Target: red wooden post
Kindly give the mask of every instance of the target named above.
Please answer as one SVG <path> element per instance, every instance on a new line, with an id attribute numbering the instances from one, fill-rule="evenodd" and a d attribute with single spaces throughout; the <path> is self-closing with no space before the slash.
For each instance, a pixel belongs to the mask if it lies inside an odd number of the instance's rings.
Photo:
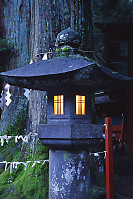
<path id="1" fill-rule="evenodd" d="M 113 171 L 113 154 L 112 137 L 112 118 L 108 118 L 110 117 L 106 118 L 105 119 L 105 151 L 107 151 L 106 154 L 106 199 L 114 199 L 114 188 Z"/>

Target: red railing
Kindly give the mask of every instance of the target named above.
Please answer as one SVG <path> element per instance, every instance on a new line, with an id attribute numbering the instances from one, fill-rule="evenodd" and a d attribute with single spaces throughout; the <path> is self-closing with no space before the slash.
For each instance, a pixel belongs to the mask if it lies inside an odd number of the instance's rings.
<path id="1" fill-rule="evenodd" d="M 120 140 L 121 138 L 122 126 L 117 125 L 113 125 L 112 128 L 112 135 L 115 135 L 116 140 Z M 105 134 L 105 124 L 103 127 L 103 134 Z"/>
<path id="2" fill-rule="evenodd" d="M 122 142 L 122 139 L 126 140 L 126 135 L 124 131 L 123 132 L 124 122 L 124 116 L 122 120 L 122 125 L 121 126 L 119 125 L 113 125 L 112 128 L 112 135 L 115 135 L 115 139 L 117 140 L 121 140 Z M 105 134 L 105 124 L 103 127 L 103 134 Z"/>

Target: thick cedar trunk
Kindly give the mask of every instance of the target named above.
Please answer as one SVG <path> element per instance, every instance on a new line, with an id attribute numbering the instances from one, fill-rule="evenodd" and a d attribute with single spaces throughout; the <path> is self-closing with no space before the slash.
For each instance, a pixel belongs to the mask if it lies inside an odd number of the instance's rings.
<path id="1" fill-rule="evenodd" d="M 4 0 L 1 0 L 0 3 L 0 37 L 1 39 L 4 35 Z"/>

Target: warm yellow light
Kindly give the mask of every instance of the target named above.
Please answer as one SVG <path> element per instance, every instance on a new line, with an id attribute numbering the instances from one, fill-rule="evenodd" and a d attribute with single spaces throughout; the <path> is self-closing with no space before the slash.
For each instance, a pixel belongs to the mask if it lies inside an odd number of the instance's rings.
<path id="1" fill-rule="evenodd" d="M 60 112 L 62 113 L 60 114 L 64 114 L 64 97 L 65 96 L 61 95 L 61 107 L 59 108 L 61 108 Z"/>
<path id="2" fill-rule="evenodd" d="M 57 114 L 57 96 L 54 96 L 54 114 Z"/>
<path id="3" fill-rule="evenodd" d="M 54 96 L 54 114 L 64 114 L 64 96 L 62 95 L 57 95 L 59 96 Z"/>
<path id="4" fill-rule="evenodd" d="M 85 115 L 85 96 L 76 95 L 76 114 L 79 115 Z"/>

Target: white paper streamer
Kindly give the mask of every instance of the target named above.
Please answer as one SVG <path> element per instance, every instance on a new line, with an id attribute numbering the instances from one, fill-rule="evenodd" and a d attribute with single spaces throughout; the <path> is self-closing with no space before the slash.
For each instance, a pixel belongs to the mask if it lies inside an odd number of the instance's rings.
<path id="1" fill-rule="evenodd" d="M 100 155 L 98 153 L 94 153 L 94 156 L 97 157 Z"/>
<path id="2" fill-rule="evenodd" d="M 30 90 L 26 88 L 24 88 L 25 92 L 24 91 L 24 95 L 27 99 L 27 101 L 29 101 L 30 95 Z"/>
<path id="3" fill-rule="evenodd" d="M 12 173 L 13 169 L 17 169 L 17 168 L 19 164 L 23 164 L 25 166 L 24 170 L 26 170 L 28 166 L 28 162 L 29 163 L 33 162 L 32 168 L 38 163 L 44 162 L 42 164 L 43 166 L 45 162 L 49 162 L 49 160 L 39 160 L 35 161 L 31 161 L 21 162 L 16 161 L 18 162 L 10 162 L 4 161 L 0 162 L 0 164 L 5 164 L 5 172 L 7 169 L 8 164 L 10 164 L 10 173 Z"/>
<path id="4" fill-rule="evenodd" d="M 6 171 L 8 164 L 8 162 L 6 162 L 5 165 L 5 171 Z"/>
<path id="5" fill-rule="evenodd" d="M 0 136 L 1 140 L 1 146 L 5 145 L 4 144 L 4 137 L 2 136 Z"/>
<path id="6" fill-rule="evenodd" d="M 11 97 L 10 90 L 10 86 L 11 85 L 7 84 L 5 86 L 6 91 L 7 89 L 6 94 L 6 98 L 5 96 L 6 102 L 6 106 L 10 106 L 9 105 L 11 102 L 12 101 L 10 97 Z"/>
<path id="7" fill-rule="evenodd" d="M 23 136 L 21 135 L 17 136 L 19 135 L 13 136 L 8 136 L 6 135 L 0 136 L 1 142 L 1 146 L 4 146 L 4 141 L 5 139 L 7 143 L 8 145 L 8 143 L 11 138 L 15 138 L 15 143 L 17 143 L 19 139 L 22 139 L 23 142 L 28 143 L 29 136 L 33 136 L 31 134 L 33 133 L 31 132 L 30 134 Z M 37 134 L 36 133 L 36 135 L 37 135 Z"/>
<path id="8" fill-rule="evenodd" d="M 105 153 L 104 160 L 106 157 L 106 155 L 107 151 L 101 151 L 103 152 L 99 152 L 91 153 L 90 151 L 89 155 L 94 155 L 95 157 L 99 157 L 99 154 L 104 153 Z"/>
<path id="9" fill-rule="evenodd" d="M 0 107 L 2 111 L 3 108 L 3 89 L 2 92 L 0 96 Z"/>
<path id="10" fill-rule="evenodd" d="M 35 163 L 40 163 L 40 161 L 35 161 L 32 166 L 32 168 L 37 164 Z"/>
<path id="11" fill-rule="evenodd" d="M 13 167 L 12 169 L 13 165 L 13 162 L 11 162 L 10 165 L 10 173 L 12 173 Z"/>
<path id="12" fill-rule="evenodd" d="M 13 136 L 11 136 L 7 136 L 6 139 L 7 145 L 9 141 L 12 137 Z"/>

